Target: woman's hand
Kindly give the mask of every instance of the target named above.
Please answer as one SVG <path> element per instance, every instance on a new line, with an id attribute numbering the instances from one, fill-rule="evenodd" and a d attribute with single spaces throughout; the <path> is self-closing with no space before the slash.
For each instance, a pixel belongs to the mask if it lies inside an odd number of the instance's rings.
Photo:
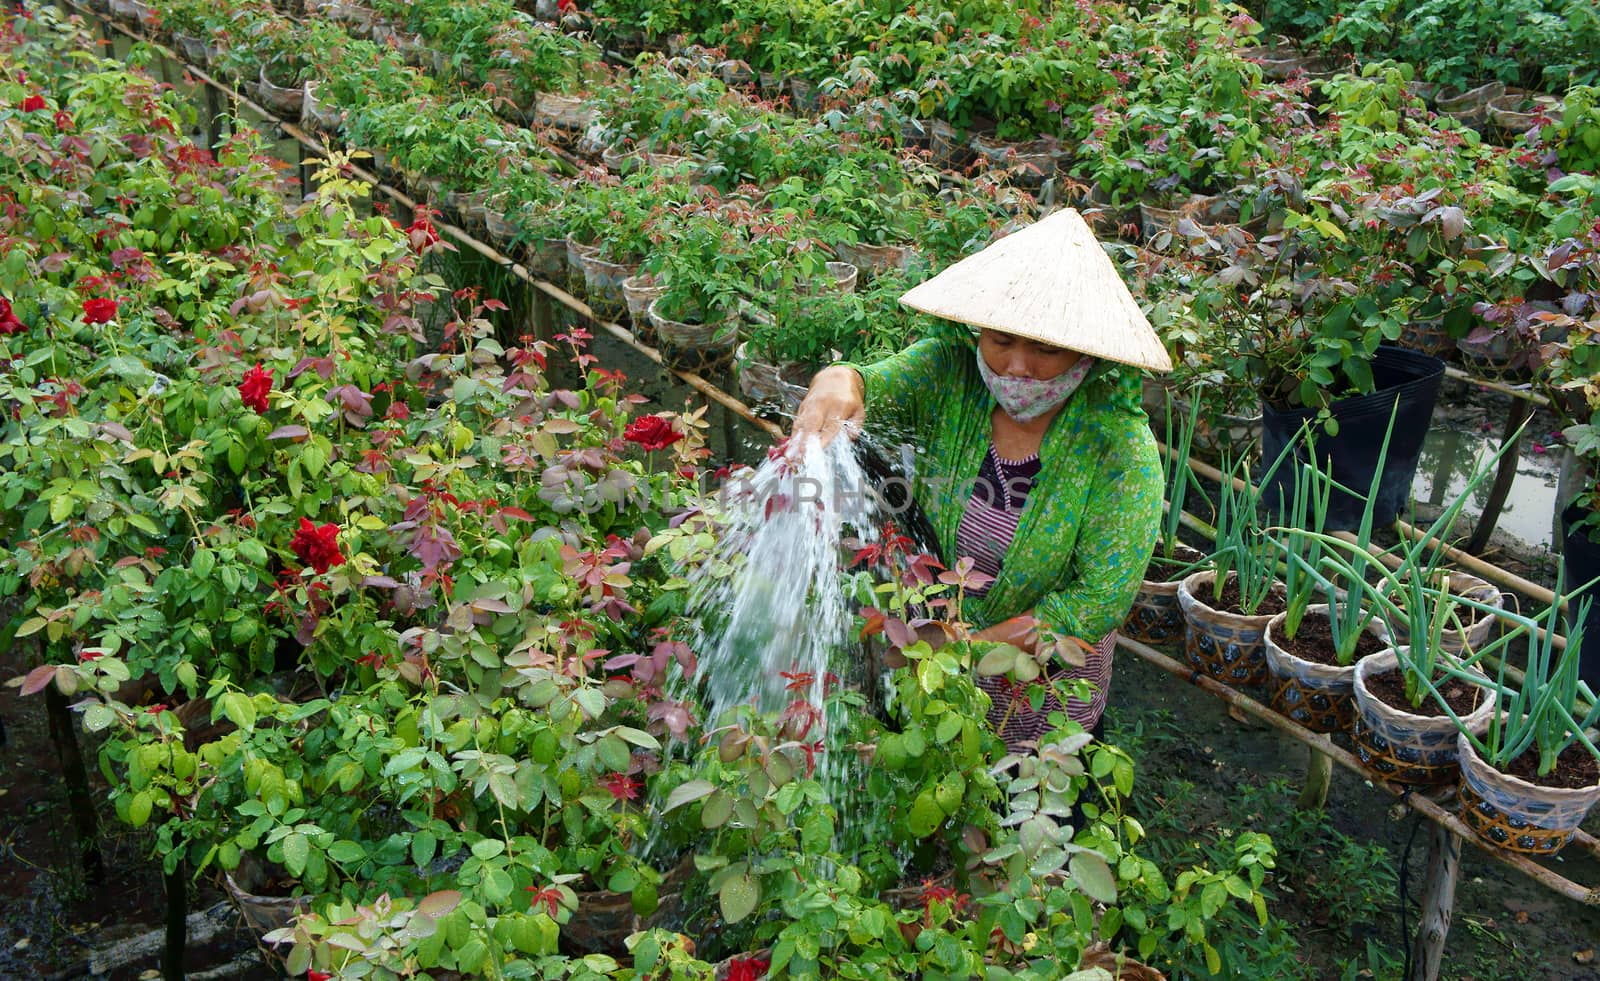
<path id="1" fill-rule="evenodd" d="M 854 369 L 843 366 L 833 366 L 818 372 L 796 414 L 789 441 L 791 452 L 801 453 L 811 437 L 816 437 L 824 448 L 847 426 L 858 432 L 864 420 L 864 387 L 860 376 Z"/>

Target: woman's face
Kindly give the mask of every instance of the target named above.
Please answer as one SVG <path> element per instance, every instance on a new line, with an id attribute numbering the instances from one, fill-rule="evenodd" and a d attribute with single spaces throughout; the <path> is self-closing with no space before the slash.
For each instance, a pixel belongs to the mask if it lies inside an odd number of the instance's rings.
<path id="1" fill-rule="evenodd" d="M 1082 357 L 1080 352 L 1053 346 L 988 329 L 981 329 L 979 337 L 979 350 L 990 370 L 1001 376 L 1047 380 L 1062 374 Z"/>

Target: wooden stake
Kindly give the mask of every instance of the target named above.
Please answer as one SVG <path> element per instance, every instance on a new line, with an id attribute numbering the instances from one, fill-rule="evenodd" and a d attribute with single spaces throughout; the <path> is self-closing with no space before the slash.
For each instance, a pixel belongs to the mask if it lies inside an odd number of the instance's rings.
<path id="1" fill-rule="evenodd" d="M 1427 870 L 1422 901 L 1422 916 L 1412 950 L 1412 969 L 1407 981 L 1438 981 L 1444 948 L 1452 920 L 1461 849 L 1461 838 L 1444 826 L 1436 824 L 1430 830 Z"/>
<path id="2" fill-rule="evenodd" d="M 1332 758 L 1314 748 L 1308 747 L 1308 761 L 1306 781 L 1297 803 L 1297 809 L 1304 811 L 1320 810 L 1325 807 L 1331 782 Z"/>
<path id="3" fill-rule="evenodd" d="M 1496 525 L 1507 496 L 1515 479 L 1519 459 L 1518 448 L 1521 442 L 1523 427 L 1535 412 L 1537 406 L 1526 402 L 1514 402 L 1511 411 L 1507 417 L 1501 445 L 1511 442 L 1511 448 L 1501 456 L 1494 481 L 1474 529 L 1463 551 L 1475 556 L 1482 553 Z"/>
<path id="4" fill-rule="evenodd" d="M 102 882 L 104 867 L 98 844 L 98 814 L 94 805 L 76 736 L 74 720 L 64 697 L 52 682 L 45 689 L 48 724 L 62 773 L 82 868 L 87 882 L 92 885 Z"/>
<path id="5" fill-rule="evenodd" d="M 183 957 L 187 946 L 187 920 L 188 914 L 187 883 L 185 874 L 186 864 L 180 860 L 174 870 L 164 876 L 166 896 L 166 926 L 165 941 L 161 962 L 161 970 L 164 981 L 184 981 Z"/>

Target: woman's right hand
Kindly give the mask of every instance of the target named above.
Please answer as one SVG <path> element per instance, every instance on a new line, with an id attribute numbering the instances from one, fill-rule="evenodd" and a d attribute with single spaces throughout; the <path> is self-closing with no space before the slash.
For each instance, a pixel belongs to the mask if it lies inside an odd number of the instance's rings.
<path id="1" fill-rule="evenodd" d="M 817 373 L 795 416 L 788 445 L 794 453 L 802 452 L 811 437 L 816 437 L 824 448 L 847 426 L 858 433 L 864 420 L 864 389 L 861 377 L 854 369 L 840 365 L 826 368 Z"/>

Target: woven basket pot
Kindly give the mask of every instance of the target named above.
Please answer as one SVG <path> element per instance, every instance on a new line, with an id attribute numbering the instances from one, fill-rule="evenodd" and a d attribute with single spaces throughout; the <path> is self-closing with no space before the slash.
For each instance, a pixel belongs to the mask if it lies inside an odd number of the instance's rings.
<path id="1" fill-rule="evenodd" d="M 584 132 L 596 118 L 596 113 L 581 96 L 569 96 L 541 92 L 536 94 L 533 105 L 527 114 L 530 125 L 538 127 L 551 127 L 577 133 Z"/>
<path id="2" fill-rule="evenodd" d="M 1036 188 L 1055 175 L 1068 156 L 1055 139 L 1047 138 L 1017 143 L 1003 142 L 976 135 L 971 139 L 971 146 L 988 167 L 1007 172 L 1013 183 L 1025 187 Z"/>
<path id="3" fill-rule="evenodd" d="M 610 262 L 599 258 L 595 255 L 580 255 L 579 260 L 583 275 L 587 302 L 596 316 L 604 320 L 616 321 L 626 314 L 627 306 L 621 284 L 638 271 L 638 263 L 629 264 Z"/>
<path id="4" fill-rule="evenodd" d="M 281 116 L 297 120 L 302 116 L 304 96 L 304 83 L 286 87 L 277 85 L 269 81 L 267 75 L 267 66 L 263 65 L 258 75 L 257 93 L 263 106 Z"/>
<path id="5" fill-rule="evenodd" d="M 1563 100 L 1557 96 L 1517 89 L 1508 91 L 1503 95 L 1489 100 L 1486 111 L 1491 128 L 1511 139 L 1533 128 L 1537 116 L 1558 117 L 1562 114 L 1564 106 Z"/>
<path id="6" fill-rule="evenodd" d="M 577 291 L 582 289 L 585 282 L 582 262 L 583 256 L 591 256 L 597 253 L 601 247 L 597 244 L 587 244 L 576 241 L 570 235 L 564 240 L 566 260 L 564 274 L 569 291 Z"/>
<path id="7" fill-rule="evenodd" d="M 1184 637 L 1184 618 L 1178 595 L 1181 579 L 1146 579 L 1142 580 L 1131 609 L 1119 631 L 1122 636 L 1141 643 L 1162 646 L 1177 642 Z M 1181 544 L 1177 548 L 1179 560 L 1186 564 L 1199 561 L 1204 557 L 1197 551 Z M 1146 575 L 1160 567 L 1153 560 L 1146 570 Z"/>
<path id="8" fill-rule="evenodd" d="M 1354 692 L 1355 665 L 1331 665 L 1305 660 L 1284 649 L 1276 639 L 1282 635 L 1287 612 L 1275 616 L 1269 621 L 1265 635 L 1265 653 L 1269 675 L 1268 685 L 1271 706 L 1280 714 L 1314 732 L 1323 733 L 1348 732 L 1353 723 L 1355 713 Z M 1308 606 L 1306 613 L 1328 615 L 1328 607 L 1325 603 Z M 1382 637 L 1382 624 L 1374 621 L 1368 630 Z"/>
<path id="9" fill-rule="evenodd" d="M 1439 95 L 1436 99 L 1436 106 L 1439 113 L 1453 118 L 1470 128 L 1483 129 L 1488 123 L 1488 107 L 1491 101 L 1505 95 L 1506 87 L 1503 82 L 1495 81 L 1457 94 L 1449 95 Z"/>
<path id="10" fill-rule="evenodd" d="M 856 267 L 870 276 L 894 270 L 904 270 L 909 266 L 915 255 L 914 250 L 908 245 L 877 245 L 841 243 L 834 246 L 834 250 L 841 260 Z"/>
<path id="11" fill-rule="evenodd" d="M 791 411 L 797 408 L 807 389 L 803 383 L 812 373 L 803 366 L 793 363 L 771 363 L 749 355 L 747 343 L 740 343 L 734 353 L 734 364 L 741 393 L 751 400 L 775 403 Z"/>
<path id="12" fill-rule="evenodd" d="M 490 192 L 486 190 L 465 192 L 452 190 L 446 193 L 444 200 L 445 206 L 454 213 L 458 220 L 465 224 L 482 226 L 485 222 L 486 202 Z"/>
<path id="13" fill-rule="evenodd" d="M 1362 658 L 1356 665 L 1354 696 L 1357 707 L 1353 735 L 1357 756 L 1379 778 L 1397 783 L 1420 785 L 1447 784 L 1458 780 L 1457 725 L 1449 716 L 1418 716 L 1388 705 L 1368 692 L 1366 680 L 1398 669 L 1396 652 L 1392 649 Z M 1460 721 L 1476 734 L 1487 730 L 1494 706 L 1493 698 L 1484 697 L 1479 706 Z"/>
<path id="14" fill-rule="evenodd" d="M 1441 649 L 1453 655 L 1459 655 L 1468 650 L 1477 648 L 1487 641 L 1496 617 L 1468 607 L 1457 607 L 1461 614 L 1472 617 L 1462 630 L 1448 629 L 1442 633 L 1439 641 Z M 1463 572 L 1449 572 L 1447 580 L 1447 589 L 1452 594 L 1497 607 L 1503 606 L 1504 597 L 1499 588 L 1478 577 Z M 1392 630 L 1393 643 L 1403 645 L 1409 642 L 1409 630 L 1404 624 L 1396 623 Z"/>
<path id="15" fill-rule="evenodd" d="M 934 164 L 942 169 L 955 170 L 964 170 L 976 160 L 977 155 L 968 142 L 963 141 L 955 129 L 948 123 L 941 120 L 933 120 L 927 124 L 929 144 Z"/>
<path id="16" fill-rule="evenodd" d="M 346 117 L 345 112 L 329 108 L 318 97 L 320 82 L 308 79 L 304 84 L 301 118 L 304 125 L 318 131 L 331 134 L 339 131 Z"/>
<path id="17" fill-rule="evenodd" d="M 666 287 L 657 283 L 654 277 L 647 274 L 636 274 L 623 280 L 621 287 L 628 316 L 636 334 L 649 343 L 654 343 L 655 334 L 648 315 L 648 308 L 651 302 L 665 292 Z"/>
<path id="18" fill-rule="evenodd" d="M 486 232 L 497 249 L 506 254 L 515 258 L 516 247 L 515 240 L 520 230 L 510 222 L 507 215 L 486 201 L 483 210 L 483 221 Z"/>
<path id="19" fill-rule="evenodd" d="M 1267 679 L 1264 635 L 1270 615 L 1245 616 L 1216 610 L 1199 597 L 1208 595 L 1215 578 L 1215 571 L 1205 570 L 1186 577 L 1179 586 L 1178 599 L 1186 623 L 1185 642 L 1185 659 L 1192 667 L 1223 683 L 1236 687 L 1260 685 Z"/>
<path id="20" fill-rule="evenodd" d="M 1456 348 L 1455 341 L 1444 327 L 1442 319 L 1427 319 L 1418 321 L 1409 321 L 1402 328 L 1398 343 L 1404 347 L 1437 357 L 1442 357 Z"/>
<path id="21" fill-rule="evenodd" d="M 660 297 L 649 301 L 647 316 L 658 340 L 663 359 L 672 365 L 690 370 L 699 370 L 726 364 L 738 343 L 737 316 L 730 316 L 721 321 L 705 324 L 692 324 L 668 319 L 659 312 Z"/>
<path id="22" fill-rule="evenodd" d="M 203 39 L 185 34 L 174 34 L 174 42 L 185 59 L 190 65 L 204 66 L 206 62 L 206 47 Z"/>
<path id="23" fill-rule="evenodd" d="M 828 293 L 854 293 L 859 280 L 860 269 L 852 263 L 840 261 L 828 261 L 826 265 L 826 275 L 820 279 L 796 284 L 795 289 L 796 294 L 813 295 Z"/>
<path id="24" fill-rule="evenodd" d="M 1457 733 L 1457 752 L 1462 776 L 1458 789 L 1462 820 L 1482 838 L 1505 850 L 1541 856 L 1555 855 L 1569 842 L 1600 797 L 1600 785 L 1574 789 L 1544 787 L 1501 772 L 1483 760 L 1465 734 Z"/>

